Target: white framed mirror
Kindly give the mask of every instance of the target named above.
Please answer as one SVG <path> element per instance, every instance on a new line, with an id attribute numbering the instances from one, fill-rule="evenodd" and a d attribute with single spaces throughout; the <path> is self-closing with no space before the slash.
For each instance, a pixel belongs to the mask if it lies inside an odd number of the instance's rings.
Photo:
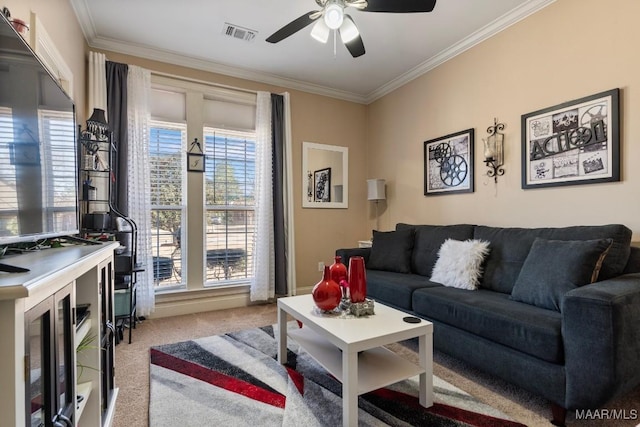
<path id="1" fill-rule="evenodd" d="M 302 208 L 348 208 L 348 148 L 345 147 L 307 142 L 303 142 L 302 161 Z"/>

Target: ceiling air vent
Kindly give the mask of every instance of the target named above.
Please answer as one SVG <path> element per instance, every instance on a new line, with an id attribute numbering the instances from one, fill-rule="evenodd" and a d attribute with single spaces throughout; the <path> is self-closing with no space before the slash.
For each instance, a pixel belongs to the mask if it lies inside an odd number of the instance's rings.
<path id="1" fill-rule="evenodd" d="M 250 42 L 256 37 L 257 31 L 241 27 L 233 24 L 225 23 L 223 29 L 223 34 L 230 37 Z"/>

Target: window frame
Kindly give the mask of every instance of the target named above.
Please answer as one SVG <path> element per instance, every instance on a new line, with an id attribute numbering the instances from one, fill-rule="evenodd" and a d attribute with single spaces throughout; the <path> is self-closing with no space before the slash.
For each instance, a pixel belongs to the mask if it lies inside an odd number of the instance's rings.
<path id="1" fill-rule="evenodd" d="M 207 195 L 209 181 L 206 172 L 203 187 L 203 220 L 205 227 L 204 233 L 205 238 L 203 254 L 203 267 L 204 287 L 213 288 L 235 284 L 249 284 L 253 277 L 253 247 L 255 240 L 255 196 L 252 204 L 246 204 L 247 198 L 244 199 L 245 203 L 235 205 L 227 203 L 219 204 L 208 204 Z M 214 178 L 216 172 L 211 170 L 217 166 L 216 157 L 212 157 L 208 137 L 216 139 L 216 133 L 224 138 L 243 139 L 245 144 L 253 144 L 253 155 L 247 157 L 245 147 L 245 154 L 243 159 L 245 164 L 245 179 L 244 186 L 248 185 L 247 177 L 247 163 L 253 163 L 253 174 L 250 184 L 255 189 L 256 131 L 245 131 L 231 130 L 218 127 L 204 126 L 203 131 L 205 162 L 209 171 L 212 171 Z M 211 260 L 216 256 L 209 256 L 208 242 L 209 236 L 215 234 L 209 231 L 209 226 L 215 228 L 214 224 L 209 222 L 209 213 L 215 211 L 223 211 L 225 231 L 225 259 L 221 261 L 223 265 L 224 272 L 214 271 L 212 275 L 224 274 L 224 279 L 211 279 L 208 270 L 212 263 Z M 244 233 L 237 233 L 229 232 L 230 222 L 228 218 L 236 216 L 234 212 L 245 212 Z M 237 234 L 245 234 L 244 248 L 229 248 L 229 243 Z M 237 267 L 241 268 L 244 261 L 244 277 L 234 277 Z M 242 259 L 237 249 L 244 250 L 244 256 Z M 247 194 L 246 186 L 243 193 Z M 249 221 L 250 217 L 254 221 Z M 214 270 L 218 268 L 214 266 Z"/>
<path id="2" fill-rule="evenodd" d="M 187 252 L 188 246 L 181 243 L 186 241 L 185 234 L 185 223 L 188 212 L 188 197 L 185 197 L 188 179 L 185 164 L 185 153 L 187 138 L 187 124 L 173 121 L 162 120 L 151 118 L 149 125 L 150 138 L 149 147 L 149 155 L 151 159 L 151 137 L 152 129 L 162 128 L 181 132 L 180 157 L 175 160 L 181 179 L 180 187 L 181 201 L 180 205 L 166 205 L 154 204 L 153 191 L 151 201 L 151 215 L 153 211 L 179 211 L 180 218 L 179 235 L 174 231 L 170 233 L 160 233 L 153 220 L 150 222 L 152 226 L 150 233 L 152 237 L 152 256 L 157 256 L 159 260 L 164 255 L 169 255 L 172 262 L 170 266 L 171 270 L 168 278 L 179 279 L 179 280 L 162 285 L 163 279 L 158 279 L 154 276 L 153 282 L 155 292 L 160 293 L 168 291 L 184 290 L 188 288 L 188 270 L 182 267 L 188 258 Z M 160 247 L 173 246 L 171 254 L 161 254 Z M 161 272 L 160 260 L 157 265 L 153 263 L 151 269 L 158 269 L 158 276 Z M 175 266 L 176 253 L 180 262 L 179 267 Z M 170 236 L 171 243 L 161 241 Z M 157 239 L 154 246 L 153 238 Z"/>

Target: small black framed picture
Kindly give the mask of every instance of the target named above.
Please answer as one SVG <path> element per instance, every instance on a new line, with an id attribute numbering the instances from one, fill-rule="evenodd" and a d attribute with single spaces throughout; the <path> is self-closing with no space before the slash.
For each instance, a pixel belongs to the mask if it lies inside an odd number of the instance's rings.
<path id="1" fill-rule="evenodd" d="M 187 153 L 187 167 L 188 171 L 199 172 L 205 172 L 205 157 L 203 154 L 195 153 Z"/>
<path id="2" fill-rule="evenodd" d="M 427 196 L 474 192 L 474 129 L 472 128 L 430 140 L 424 142 L 424 195 Z"/>
<path id="3" fill-rule="evenodd" d="M 12 165 L 40 165 L 40 148 L 39 144 L 35 143 L 12 143 L 11 146 L 10 161 Z"/>
<path id="4" fill-rule="evenodd" d="M 323 168 L 325 169 L 316 170 L 314 173 L 314 202 L 331 202 L 331 168 Z"/>

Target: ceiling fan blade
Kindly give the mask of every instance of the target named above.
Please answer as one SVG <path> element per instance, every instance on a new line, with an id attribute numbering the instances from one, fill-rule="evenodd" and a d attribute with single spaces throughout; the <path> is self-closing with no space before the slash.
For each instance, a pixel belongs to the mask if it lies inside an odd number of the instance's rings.
<path id="1" fill-rule="evenodd" d="M 317 14 L 318 11 L 310 11 L 291 22 L 280 29 L 267 38 L 266 41 L 272 43 L 276 43 L 286 38 L 308 26 L 321 16 L 321 14 Z"/>
<path id="2" fill-rule="evenodd" d="M 368 6 L 361 10 L 371 12 L 409 13 L 422 12 L 431 12 L 434 8 L 437 0 L 367 0 Z"/>
<path id="3" fill-rule="evenodd" d="M 355 58 L 361 56 L 366 52 L 358 29 L 350 15 L 346 14 L 344 16 L 344 21 L 342 26 L 338 29 L 341 39 L 351 54 Z"/>
<path id="4" fill-rule="evenodd" d="M 344 44 L 353 57 L 356 58 L 365 54 L 365 48 L 362 39 L 360 35 L 358 35 L 352 40 Z"/>
<path id="5" fill-rule="evenodd" d="M 345 0 L 345 6 L 348 7 L 353 7 L 361 10 L 366 8 L 367 4 L 367 0 Z"/>

